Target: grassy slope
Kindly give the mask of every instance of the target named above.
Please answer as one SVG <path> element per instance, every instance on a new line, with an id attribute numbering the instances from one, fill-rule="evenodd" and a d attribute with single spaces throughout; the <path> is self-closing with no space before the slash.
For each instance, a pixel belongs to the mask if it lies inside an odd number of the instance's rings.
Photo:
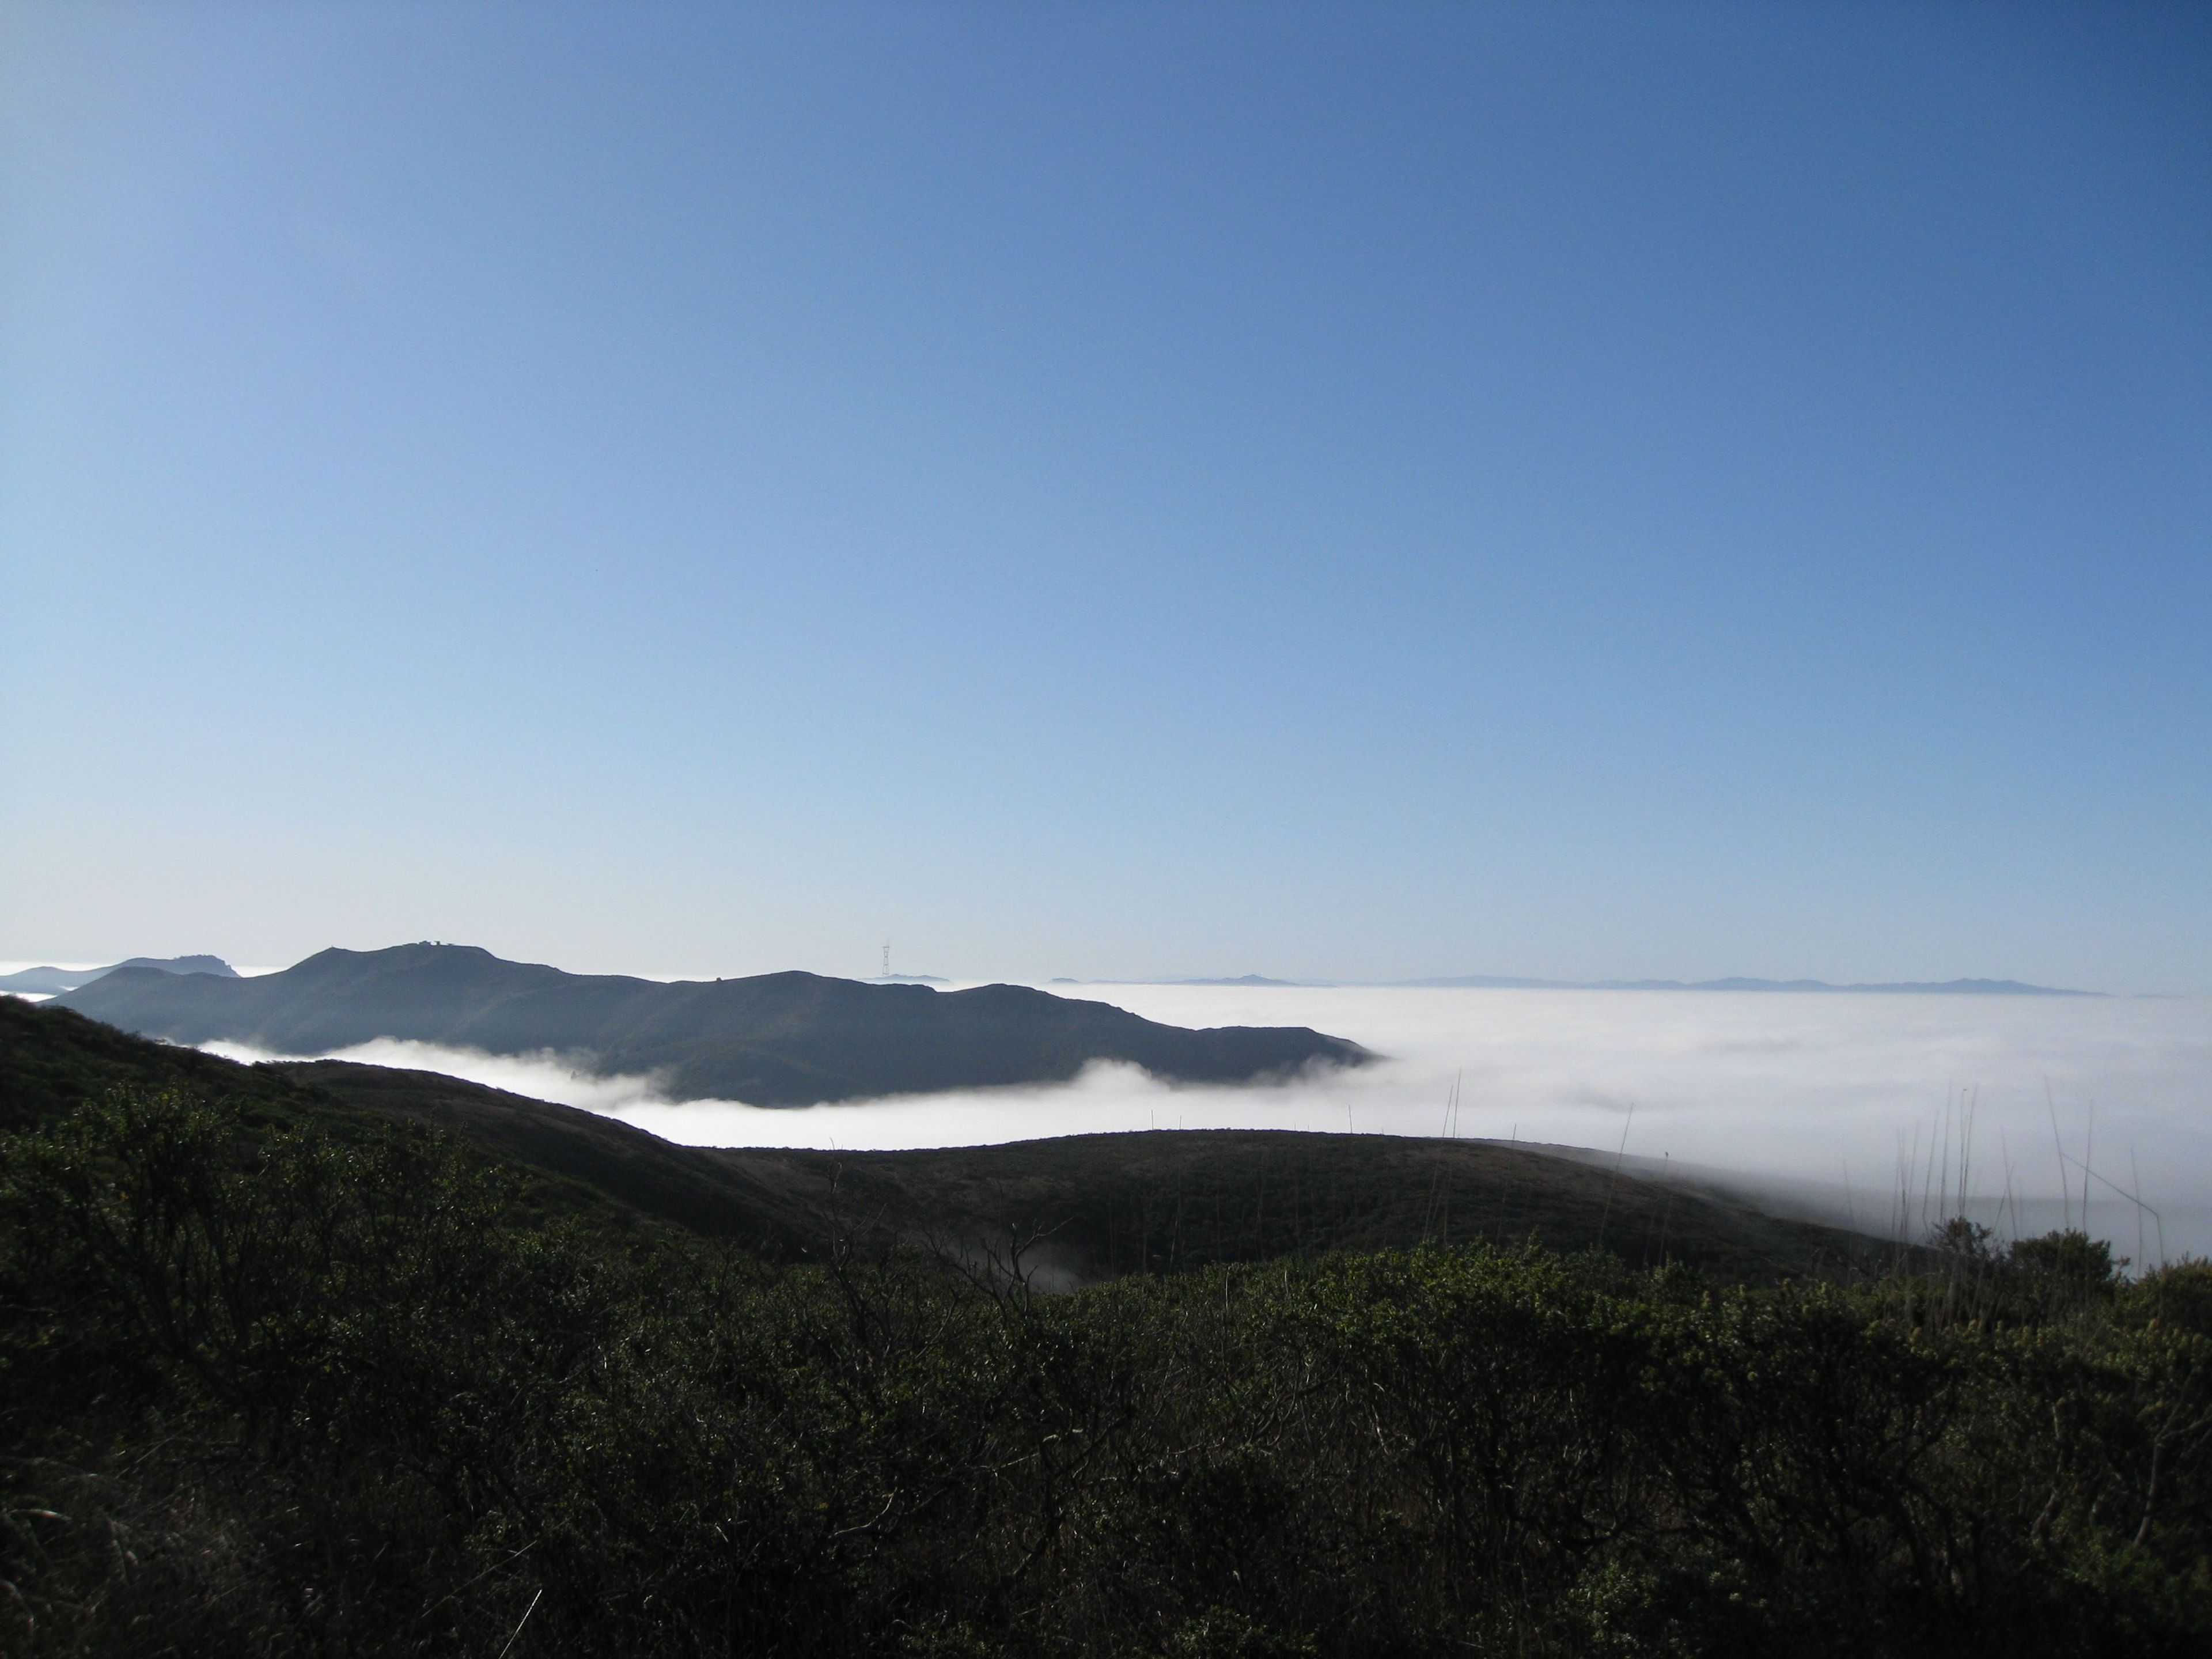
<path id="1" fill-rule="evenodd" d="M 447 1126 L 507 1158 L 588 1181 L 646 1212 L 786 1257 L 820 1254 L 836 1236 L 890 1233 L 969 1249 L 1037 1237 L 1033 1257 L 1050 1272 L 1079 1280 L 1286 1255 L 1532 1238 L 1569 1250 L 1601 1244 L 1638 1265 L 1671 1257 L 1734 1278 L 1822 1273 L 1876 1264 L 1883 1248 L 1857 1234 L 1793 1221 L 1531 1150 L 1486 1142 L 1267 1131 L 1173 1131 L 1073 1136 L 991 1146 L 888 1152 L 691 1148 L 674 1145 L 617 1121 L 436 1074 L 316 1060 L 273 1068 L 352 1104 Z"/>
<path id="2" fill-rule="evenodd" d="M 897 1152 L 830 1152 L 683 1147 L 606 1118 L 438 1075 L 325 1060 L 251 1067 L 128 1036 L 69 1012 L 0 999 L 0 1128 L 23 1127 L 120 1084 L 140 1084 L 246 1098 L 260 1113 L 341 1122 L 398 1116 L 457 1132 L 483 1152 L 538 1173 L 535 1202 L 550 1208 L 619 1209 L 787 1258 L 821 1255 L 841 1236 L 927 1238 L 967 1252 L 1037 1237 L 1032 1260 L 1066 1282 L 1289 1255 L 1532 1238 L 1570 1251 L 1601 1244 L 1637 1264 L 1672 1257 L 1730 1278 L 1765 1279 L 1873 1265 L 1881 1247 L 1857 1235 L 1791 1221 L 1529 1150 L 1493 1143 L 1268 1131 L 1166 1132 L 1077 1136 L 996 1146 Z"/>
<path id="3" fill-rule="evenodd" d="M 721 1152 L 714 1155 L 749 1173 L 780 1166 L 790 1183 L 812 1182 L 819 1202 L 863 1224 L 879 1217 L 915 1232 L 933 1224 L 954 1243 L 1036 1237 L 1036 1260 L 1078 1280 L 1285 1255 L 1530 1239 L 1567 1251 L 1602 1246 L 1639 1267 L 1674 1258 L 1734 1279 L 1824 1274 L 1875 1265 L 1883 1254 L 1877 1243 L 1839 1230 L 1769 1218 L 1750 1209 L 1519 1147 L 1488 1142 L 1273 1131 L 1160 1131 L 1079 1136 L 987 1147 L 868 1153 Z"/>

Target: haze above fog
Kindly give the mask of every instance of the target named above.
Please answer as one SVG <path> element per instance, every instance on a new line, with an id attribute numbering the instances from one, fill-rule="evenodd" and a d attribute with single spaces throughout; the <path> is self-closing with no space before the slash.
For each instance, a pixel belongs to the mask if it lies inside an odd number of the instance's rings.
<path id="1" fill-rule="evenodd" d="M 2212 559 L 2211 13 L 2200 7 L 581 5 L 0 6 L 0 774 L 1 951 L 34 961 L 210 951 L 264 963 L 429 936 L 586 971 L 873 973 L 886 934 L 898 965 L 956 975 L 1157 977 L 1261 966 L 1288 978 L 2013 978 L 2116 990 L 2212 993 Z"/>

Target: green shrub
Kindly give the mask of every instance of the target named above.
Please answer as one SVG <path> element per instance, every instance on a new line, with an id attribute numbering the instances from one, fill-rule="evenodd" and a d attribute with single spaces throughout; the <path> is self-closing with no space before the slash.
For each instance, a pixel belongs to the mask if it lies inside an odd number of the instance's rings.
<path id="1" fill-rule="evenodd" d="M 1907 1281 L 1751 1291 L 1539 1250 L 1432 1250 L 1134 1279 L 1060 1297 L 900 1249 L 782 1269 L 676 1234 L 548 1219 L 526 1182 L 428 1130 L 320 1130 L 176 1097 L 124 1093 L 0 1146 L 0 1649 L 16 1653 L 1164 1656 L 2183 1654 L 2212 1648 L 2212 1270 L 2194 1262 L 2120 1283 L 2108 1247 L 2069 1234 L 1997 1250 L 1964 1234 Z"/>

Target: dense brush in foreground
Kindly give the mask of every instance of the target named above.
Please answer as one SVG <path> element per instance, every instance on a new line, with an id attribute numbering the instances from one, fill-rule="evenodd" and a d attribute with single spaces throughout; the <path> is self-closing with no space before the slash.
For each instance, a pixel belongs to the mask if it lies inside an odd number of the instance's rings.
<path id="1" fill-rule="evenodd" d="M 1478 1249 L 1231 1267 L 1032 1298 L 1022 1278 L 893 1255 L 777 1269 L 673 1231 L 534 1218 L 516 1177 L 428 1130 L 291 1127 L 162 1095 L 121 1094 L 0 1149 L 0 1644 L 9 1654 L 904 1655 L 2202 1654 L 2212 1642 L 2212 1273 L 2189 1266 L 2120 1286 L 2092 1248 L 1966 1255 L 1969 1279 L 1757 1291 L 1714 1289 L 1678 1269 L 1635 1275 L 1603 1258 Z"/>

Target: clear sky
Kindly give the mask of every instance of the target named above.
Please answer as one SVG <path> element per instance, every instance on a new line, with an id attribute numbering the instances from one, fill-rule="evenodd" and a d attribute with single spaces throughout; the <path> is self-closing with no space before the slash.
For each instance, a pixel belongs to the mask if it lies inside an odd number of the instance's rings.
<path id="1" fill-rule="evenodd" d="M 895 967 L 957 975 L 2011 976 L 2122 990 L 2212 992 L 2212 9 L 2198 5 L 425 5 L 0 7 L 0 957 L 75 959 L 206 949 L 248 963 L 434 937 L 580 969 L 708 973 Z"/>

